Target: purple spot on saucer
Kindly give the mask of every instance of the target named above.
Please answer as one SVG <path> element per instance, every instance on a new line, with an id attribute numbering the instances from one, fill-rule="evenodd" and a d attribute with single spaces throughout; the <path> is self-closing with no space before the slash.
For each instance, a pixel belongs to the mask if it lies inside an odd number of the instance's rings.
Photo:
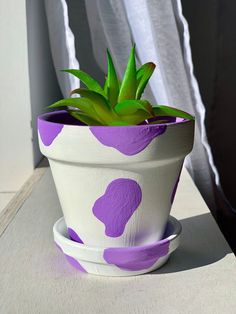
<path id="1" fill-rule="evenodd" d="M 68 228 L 67 231 L 68 229 L 68 234 L 70 237 L 70 239 L 76 242 L 84 244 L 84 243 L 78 235 L 72 228 Z"/>
<path id="2" fill-rule="evenodd" d="M 146 148 L 153 139 L 160 135 L 164 133 L 166 129 L 166 125 L 141 125 L 137 126 L 129 126 L 125 127 L 125 126 L 120 127 L 118 126 L 108 128 L 103 126 L 95 127 L 90 127 L 90 130 L 97 139 L 101 143 L 106 146 L 112 147 L 116 149 L 127 156 L 131 156 L 136 154 L 140 152 Z"/>
<path id="3" fill-rule="evenodd" d="M 105 260 L 108 264 L 112 264 L 115 265 L 121 269 L 125 270 L 134 271 L 144 270 L 149 268 L 153 266 L 157 262 L 159 258 L 167 255 L 169 251 L 169 240 L 160 240 L 156 244 L 148 245 L 140 247 L 120 248 L 108 248 L 104 250 L 104 254 L 103 256 Z"/>
<path id="4" fill-rule="evenodd" d="M 103 196 L 96 200 L 92 209 L 93 213 L 100 221 L 104 223 L 105 227 L 105 234 L 110 237 L 118 237 L 122 235 L 124 231 L 126 225 L 130 218 L 134 212 L 138 207 L 141 201 L 142 197 L 142 192 L 140 187 L 138 183 L 131 179 L 127 179 L 121 178 L 113 181 L 109 184 Z"/>
<path id="5" fill-rule="evenodd" d="M 38 128 L 41 140 L 45 146 L 50 146 L 54 140 L 58 135 L 61 131 L 64 126 L 63 124 L 51 123 L 47 123 L 49 122 L 39 119 L 38 120 Z"/>
<path id="6" fill-rule="evenodd" d="M 65 256 L 68 262 L 74 267 L 80 271 L 86 273 L 86 271 L 78 261 L 74 258 L 64 253 L 61 247 L 56 243 L 55 243 L 57 247 Z"/>
<path id="7" fill-rule="evenodd" d="M 80 271 L 86 273 L 86 271 L 78 261 L 74 258 L 70 256 L 65 254 L 67 261 L 74 267 Z"/>

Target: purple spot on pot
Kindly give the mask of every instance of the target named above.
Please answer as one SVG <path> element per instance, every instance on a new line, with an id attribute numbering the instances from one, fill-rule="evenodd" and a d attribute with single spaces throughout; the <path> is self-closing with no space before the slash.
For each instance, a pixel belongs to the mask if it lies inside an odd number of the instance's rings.
<path id="1" fill-rule="evenodd" d="M 134 155 L 140 152 L 145 149 L 152 140 L 156 137 L 164 133 L 166 129 L 166 125 L 140 125 L 138 126 L 134 126 L 110 127 L 109 130 L 105 127 L 101 126 L 97 127 L 90 127 L 90 130 L 97 139 L 99 141 L 106 146 L 112 147 L 124 154 L 130 156 Z"/>
<path id="2" fill-rule="evenodd" d="M 79 243 L 85 244 L 84 243 L 78 235 L 72 228 L 68 228 L 68 233 L 70 237 L 70 239 Z"/>
<path id="3" fill-rule="evenodd" d="M 182 169 L 182 166 L 178 176 L 174 186 L 173 189 L 171 196 L 171 205 L 173 203 L 177 189 L 180 178 L 181 173 Z"/>
<path id="4" fill-rule="evenodd" d="M 65 254 L 67 261 L 74 267 L 80 271 L 86 273 L 86 271 L 78 261 L 74 258 L 70 256 Z"/>
<path id="5" fill-rule="evenodd" d="M 93 207 L 93 213 L 100 221 L 104 223 L 105 227 L 105 234 L 110 237 L 118 237 L 122 235 L 124 231 L 126 225 L 130 218 L 134 212 L 138 207 L 141 201 L 142 197 L 142 193 L 141 189 L 139 185 L 136 181 L 129 179 L 120 178 L 113 181 L 109 184 L 103 196 L 97 199 Z"/>
<path id="6" fill-rule="evenodd" d="M 157 262 L 159 258 L 164 256 L 168 254 L 169 250 L 169 240 L 162 240 L 154 244 L 140 247 L 122 248 L 108 248 L 104 250 L 104 254 L 103 256 L 105 260 L 108 264 L 112 264 L 115 265 L 121 269 L 126 270 L 133 271 L 137 271 L 147 269 L 151 267 Z"/>
<path id="7" fill-rule="evenodd" d="M 51 123 L 47 123 L 49 122 L 39 119 L 38 120 L 38 128 L 41 140 L 45 146 L 50 146 L 54 140 L 58 135 L 61 131 L 64 126 L 63 124 Z"/>

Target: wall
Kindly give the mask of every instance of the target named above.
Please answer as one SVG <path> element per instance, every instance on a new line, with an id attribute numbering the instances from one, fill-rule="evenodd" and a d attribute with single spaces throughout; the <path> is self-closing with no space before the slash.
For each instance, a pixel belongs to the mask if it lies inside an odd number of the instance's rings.
<path id="1" fill-rule="evenodd" d="M 33 171 L 33 154 L 32 147 L 31 122 L 30 94 L 29 87 L 28 64 L 27 41 L 26 10 L 24 1 L 6 0 L 0 0 L 0 40 L 1 44 L 0 55 L 0 146 L 0 191 L 12 191 L 17 190 Z"/>
<path id="2" fill-rule="evenodd" d="M 47 105 L 61 97 L 60 91 L 56 80 L 49 47 L 47 26 L 44 9 L 44 0 L 35 0 L 20 1 L 10 0 L 0 0 L 0 40 L 1 44 L 0 55 L 0 169 L 0 191 L 17 191 L 32 173 L 33 170 L 42 157 L 38 150 L 36 126 L 36 119 L 37 115 L 46 110 Z"/>
<path id="3" fill-rule="evenodd" d="M 38 147 L 37 130 L 37 116 L 42 113 L 47 111 L 47 106 L 62 97 L 57 81 L 50 50 L 48 32 L 47 23 L 44 6 L 44 0 L 26 0 L 28 47 L 29 72 L 31 108 L 32 119 L 33 145 L 33 152 L 34 166 L 37 165 L 42 157 Z"/>

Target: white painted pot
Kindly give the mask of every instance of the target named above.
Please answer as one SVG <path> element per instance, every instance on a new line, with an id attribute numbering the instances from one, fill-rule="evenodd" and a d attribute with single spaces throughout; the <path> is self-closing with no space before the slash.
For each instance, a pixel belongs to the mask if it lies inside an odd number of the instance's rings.
<path id="1" fill-rule="evenodd" d="M 64 111 L 43 114 L 38 120 L 39 140 L 41 152 L 48 157 L 69 234 L 73 240 L 89 246 L 106 248 L 115 247 L 141 246 L 154 243 L 162 239 L 166 227 L 184 158 L 192 150 L 194 129 L 194 121 L 185 120 L 177 118 L 175 122 L 158 125 L 116 126 L 90 126 L 81 125 Z"/>

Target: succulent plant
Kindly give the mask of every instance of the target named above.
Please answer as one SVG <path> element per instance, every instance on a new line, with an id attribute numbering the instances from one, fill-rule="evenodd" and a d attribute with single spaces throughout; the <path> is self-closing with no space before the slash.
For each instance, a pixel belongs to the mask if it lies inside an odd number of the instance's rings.
<path id="1" fill-rule="evenodd" d="M 153 106 L 146 100 L 140 99 L 147 84 L 156 66 L 151 62 L 146 63 L 136 70 L 135 53 L 135 44 L 131 50 L 127 66 L 124 75 L 123 80 L 120 82 L 117 76 L 111 55 L 107 49 L 107 58 L 108 70 L 106 79 L 103 87 L 94 79 L 88 74 L 80 70 L 74 69 L 67 69 L 62 71 L 72 74 L 81 80 L 87 88 L 79 88 L 72 91 L 70 95 L 78 94 L 82 97 L 76 97 L 60 100 L 48 107 L 55 108 L 67 107 L 68 113 L 75 118 L 87 125 L 108 125 L 112 126 L 121 125 L 129 125 L 161 123 L 166 120 L 166 117 L 177 117 L 189 119 L 194 119 L 191 115 L 183 111 L 167 106 L 158 105 Z"/>

